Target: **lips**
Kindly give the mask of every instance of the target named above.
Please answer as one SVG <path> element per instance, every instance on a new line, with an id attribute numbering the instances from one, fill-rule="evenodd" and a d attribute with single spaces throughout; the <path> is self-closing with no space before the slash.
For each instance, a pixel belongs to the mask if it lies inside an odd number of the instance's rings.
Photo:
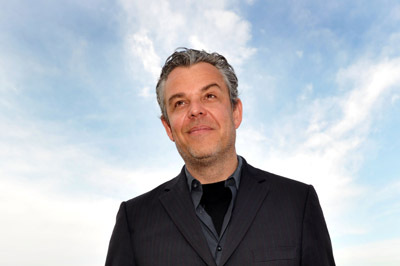
<path id="1" fill-rule="evenodd" d="M 195 126 L 189 129 L 187 133 L 192 134 L 196 134 L 206 132 L 214 129 L 210 127 L 205 125 L 197 125 L 199 126 Z"/>

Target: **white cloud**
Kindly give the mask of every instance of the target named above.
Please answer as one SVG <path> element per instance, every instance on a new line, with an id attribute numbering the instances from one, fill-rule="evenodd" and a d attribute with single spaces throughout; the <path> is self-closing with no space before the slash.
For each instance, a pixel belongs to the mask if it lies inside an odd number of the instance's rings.
<path id="1" fill-rule="evenodd" d="M 63 191 L 74 191 L 73 184 L 77 182 L 85 184 L 100 194 L 119 194 L 124 199 L 149 189 L 166 178 L 170 178 L 176 173 L 171 170 L 175 165 L 160 170 L 146 171 L 146 169 L 129 168 L 125 165 L 111 162 L 102 156 L 95 148 L 88 145 L 70 142 L 67 137 L 69 133 L 65 125 L 46 123 L 42 121 L 28 121 L 16 118 L 12 120 L 0 115 L 0 161 L 0 180 L 32 180 L 53 186 Z"/>
<path id="2" fill-rule="evenodd" d="M 180 163 L 159 169 L 134 169 L 106 160 L 91 147 L 70 142 L 65 138 L 68 133 L 66 125 L 45 123 L 41 121 L 27 121 L 22 118 L 11 119 L 0 113 L 0 212 L 2 216 L 0 224 L 2 263 L 9 266 L 26 265 L 74 265 L 91 266 L 104 264 L 108 244 L 119 203 L 151 189 L 175 175 Z"/>
<path id="3" fill-rule="evenodd" d="M 400 58 L 397 58 L 389 60 L 388 59 L 376 64 L 366 61 L 362 61 L 344 70 L 341 70 L 338 75 L 339 83 L 342 84 L 352 83 L 355 87 L 347 97 L 347 99 L 341 103 L 344 115 L 342 120 L 334 127 L 332 129 L 332 134 L 338 135 L 346 133 L 353 129 L 368 125 L 374 107 L 380 104 L 381 99 L 387 94 L 384 94 L 394 86 L 399 86 L 400 80 Z"/>
<path id="4" fill-rule="evenodd" d="M 87 266 L 104 264 L 107 248 L 119 202 L 105 198 L 98 198 L 91 195 L 84 197 L 65 197 L 54 192 L 48 185 L 44 185 L 40 182 L 20 182 L 13 180 L 2 179 L 0 189 L 1 200 L 0 205 L 0 211 L 2 215 L 0 230 L 1 237 L 0 246 L 2 253 L 2 264 L 11 266 L 15 265 L 83 265 Z"/>
<path id="5" fill-rule="evenodd" d="M 370 227 L 369 222 L 364 220 L 362 224 L 355 224 L 344 218 L 352 209 L 366 204 L 362 202 L 365 198 L 366 193 L 376 193 L 360 185 L 356 181 L 357 171 L 363 160 L 363 146 L 366 142 L 370 131 L 372 123 L 383 104 L 390 101 L 391 91 L 399 89 L 400 77 L 400 57 L 373 62 L 364 60 L 338 72 L 338 83 L 342 89 L 337 96 L 305 101 L 296 114 L 289 115 L 281 118 L 276 126 L 267 128 L 261 124 L 243 129 L 238 134 L 238 151 L 261 168 L 279 174 L 313 184 L 317 190 L 332 234 L 338 236 L 352 234 L 367 233 Z"/>
<path id="6" fill-rule="evenodd" d="M 337 265 L 346 266 L 375 266 L 377 265 L 394 266 L 400 265 L 400 253 L 398 252 L 400 249 L 400 239 L 391 239 L 387 240 L 372 242 L 351 246 L 347 246 L 340 249 L 336 250 L 335 255 Z"/>
<path id="7" fill-rule="evenodd" d="M 151 0 L 147 1 L 121 0 L 120 2 L 125 14 L 126 24 L 125 29 L 128 51 L 135 56 L 130 58 L 131 64 L 135 64 L 135 76 L 142 76 L 140 65 L 144 66 L 145 72 L 151 74 L 151 78 L 143 81 L 147 87 L 154 86 L 163 60 L 178 47 L 188 47 L 210 51 L 217 51 L 227 57 L 231 64 L 238 68 L 248 58 L 256 51 L 247 44 L 251 38 L 251 24 L 229 8 L 227 1 L 196 1 L 198 2 Z"/>
<path id="8" fill-rule="evenodd" d="M 109 162 L 94 152 L 91 148 L 63 141 L 63 137 L 51 135 L 49 126 L 45 127 L 38 121 L 33 122 L 23 121 L 9 121 L 0 115 L 0 204 L 1 217 L 0 224 L 2 263 L 9 266 L 26 265 L 78 265 L 87 266 L 104 264 L 108 243 L 115 220 L 115 216 L 120 202 L 151 189 L 175 175 L 177 167 L 173 166 L 161 170 L 145 169 L 128 169 L 122 165 Z"/>
<path id="9" fill-rule="evenodd" d="M 161 61 L 154 49 L 153 42 L 148 36 L 146 32 L 138 32 L 128 37 L 128 44 L 134 56 L 140 58 L 145 70 L 150 73 L 153 78 L 156 80 L 160 73 L 160 67 Z"/>

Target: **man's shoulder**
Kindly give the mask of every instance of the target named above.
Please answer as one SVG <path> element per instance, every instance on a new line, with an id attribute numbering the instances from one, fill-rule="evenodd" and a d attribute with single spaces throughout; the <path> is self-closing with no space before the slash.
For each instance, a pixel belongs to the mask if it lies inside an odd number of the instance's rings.
<path id="1" fill-rule="evenodd" d="M 299 181 L 269 172 L 259 169 L 247 164 L 245 168 L 243 168 L 242 176 L 244 183 L 246 178 L 248 183 L 252 178 L 254 181 L 250 181 L 253 185 L 258 184 L 260 185 L 267 191 L 268 197 L 267 196 L 269 202 L 274 202 L 274 205 L 279 206 L 283 208 L 291 208 L 296 206 L 302 208 L 301 206 L 305 206 L 302 203 L 306 202 L 310 194 L 314 190 L 312 186 Z"/>
<path id="2" fill-rule="evenodd" d="M 304 183 L 290 178 L 286 177 L 273 173 L 257 168 L 247 163 L 246 163 L 243 169 L 243 174 L 249 176 L 247 177 L 255 178 L 258 182 L 262 182 L 266 181 L 271 188 L 276 189 L 280 189 L 285 188 L 285 190 L 291 189 L 298 190 L 308 190 L 310 187 L 310 185 Z"/>
<path id="3" fill-rule="evenodd" d="M 182 178 L 182 171 L 180 174 L 170 180 L 163 183 L 149 191 L 126 201 L 127 206 L 131 206 L 139 204 L 139 205 L 143 204 L 148 205 L 154 202 L 158 202 L 160 196 L 170 189 L 170 188 L 175 186 L 179 179 Z"/>

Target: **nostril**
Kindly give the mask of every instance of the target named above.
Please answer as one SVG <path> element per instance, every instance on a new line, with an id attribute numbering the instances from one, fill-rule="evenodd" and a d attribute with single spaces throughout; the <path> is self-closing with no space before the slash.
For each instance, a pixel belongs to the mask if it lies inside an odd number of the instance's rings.
<path id="1" fill-rule="evenodd" d="M 204 115 L 204 112 L 203 111 L 199 111 L 197 112 L 192 112 L 190 113 L 190 117 L 196 117 L 200 115 Z"/>

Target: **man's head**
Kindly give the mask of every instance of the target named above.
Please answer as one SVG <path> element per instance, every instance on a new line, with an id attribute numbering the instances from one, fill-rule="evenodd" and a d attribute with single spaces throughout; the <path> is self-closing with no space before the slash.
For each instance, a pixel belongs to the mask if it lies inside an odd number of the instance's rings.
<path id="1" fill-rule="evenodd" d="M 170 73 L 177 67 L 188 67 L 201 62 L 209 63 L 210 64 L 217 68 L 223 77 L 229 90 L 229 94 L 232 106 L 235 107 L 238 97 L 238 80 L 233 68 L 223 56 L 217 53 L 206 53 L 208 52 L 192 49 L 182 48 L 176 50 L 172 55 L 168 57 L 162 69 L 156 88 L 157 100 L 161 110 L 162 116 L 168 123 L 169 121 L 168 114 L 166 108 L 164 95 L 165 83 Z"/>
<path id="2" fill-rule="evenodd" d="M 213 161 L 228 158 L 236 158 L 235 144 L 236 130 L 240 125 L 242 117 L 242 104 L 237 95 L 237 79 L 232 68 L 221 55 L 186 49 L 180 52 L 176 52 L 167 59 L 166 65 L 163 69 L 157 88 L 158 98 L 163 114 L 161 118 L 163 124 L 170 139 L 175 142 L 178 151 L 186 163 L 207 164 Z"/>

